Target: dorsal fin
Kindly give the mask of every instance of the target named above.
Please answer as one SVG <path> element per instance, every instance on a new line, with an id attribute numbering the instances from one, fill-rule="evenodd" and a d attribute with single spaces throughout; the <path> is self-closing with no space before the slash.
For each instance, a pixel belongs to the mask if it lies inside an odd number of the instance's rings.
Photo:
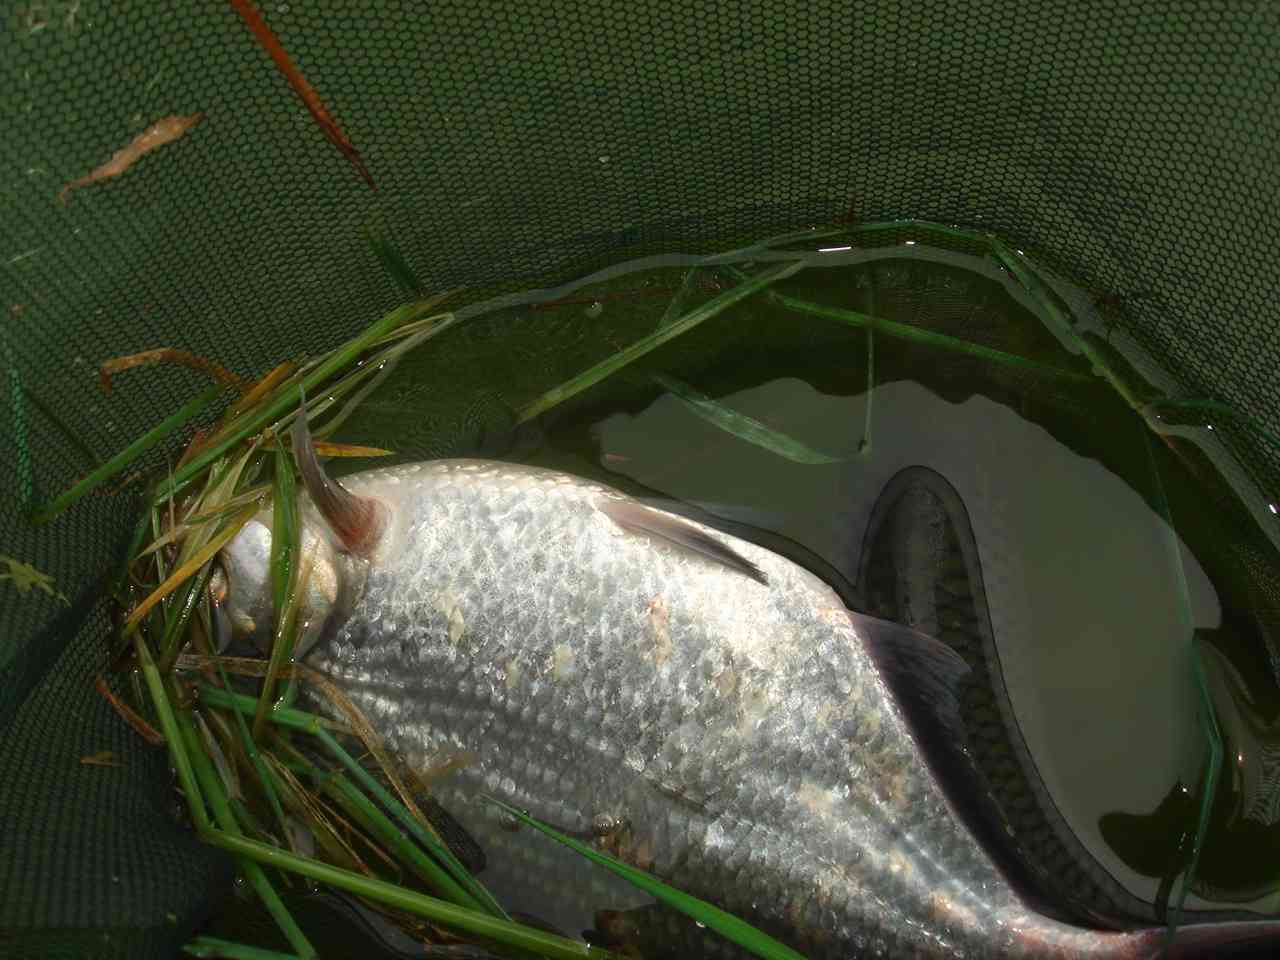
<path id="1" fill-rule="evenodd" d="M 679 516 L 726 535 L 764 549 L 783 558 L 815 575 L 835 591 L 849 610 L 861 610 L 864 606 L 856 588 L 843 573 L 812 549 L 775 529 L 786 525 L 781 515 L 770 517 L 762 511 L 741 510 L 732 504 L 709 504 L 683 501 L 664 496 L 637 495 L 629 490 L 623 490 L 645 506 Z M 639 484 L 633 483 L 628 486 L 640 488 Z"/>
<path id="2" fill-rule="evenodd" d="M 327 524 L 348 552 L 367 556 L 376 547 L 385 526 L 384 507 L 376 500 L 355 495 L 325 473 L 319 461 L 308 425 L 305 395 L 292 430 L 292 446 L 304 487 Z"/>
<path id="3" fill-rule="evenodd" d="M 630 500 L 603 499 L 599 505 L 599 510 L 624 530 L 655 536 L 671 544 L 717 562 L 762 584 L 768 584 L 768 578 L 759 567 L 723 543 L 682 518 L 648 508 Z"/>

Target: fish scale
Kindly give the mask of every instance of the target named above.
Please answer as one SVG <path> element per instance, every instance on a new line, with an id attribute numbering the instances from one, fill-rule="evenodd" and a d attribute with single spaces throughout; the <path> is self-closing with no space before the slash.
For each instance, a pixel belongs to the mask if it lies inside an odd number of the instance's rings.
<path id="1" fill-rule="evenodd" d="M 575 934 L 609 912 L 643 910 L 648 898 L 541 837 L 517 830 L 478 795 L 489 793 L 571 833 L 589 836 L 599 821 L 619 825 L 597 839 L 607 850 L 789 941 L 813 960 L 859 957 L 1147 957 L 1158 942 L 1151 931 L 1118 933 L 1083 931 L 1027 910 L 948 803 L 879 670 L 911 662 L 922 690 L 940 668 L 937 643 L 901 627 L 849 613 L 832 590 L 806 570 L 759 547 L 684 520 L 690 530 L 733 551 L 728 560 L 672 544 L 669 525 L 653 536 L 613 521 L 610 505 L 631 502 L 604 486 L 550 471 L 486 461 L 430 461 L 351 475 L 342 494 L 380 503 L 380 534 L 366 554 L 348 554 L 308 498 L 300 504 L 306 539 L 318 576 L 342 582 L 334 602 L 309 589 L 304 611 L 310 663 L 334 678 L 396 752 L 421 769 L 445 754 L 471 753 L 478 761 L 437 782 L 436 797 L 485 850 L 483 880 L 508 908 L 542 917 Z M 672 953 L 682 957 L 735 955 L 707 932 L 658 911 Z M 267 587 L 236 582 L 236 538 L 227 559 L 232 597 Z M 261 550 L 262 536 L 241 533 Z"/>

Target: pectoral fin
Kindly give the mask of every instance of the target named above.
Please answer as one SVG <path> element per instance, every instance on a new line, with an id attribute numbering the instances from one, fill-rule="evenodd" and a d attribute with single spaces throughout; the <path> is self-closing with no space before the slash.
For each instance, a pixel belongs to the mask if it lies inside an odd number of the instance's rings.
<path id="1" fill-rule="evenodd" d="M 375 499 L 354 495 L 336 480 L 329 477 L 321 466 L 309 428 L 304 395 L 302 404 L 292 430 L 292 447 L 306 491 L 331 530 L 349 553 L 368 555 L 376 546 L 385 527 L 385 508 Z"/>

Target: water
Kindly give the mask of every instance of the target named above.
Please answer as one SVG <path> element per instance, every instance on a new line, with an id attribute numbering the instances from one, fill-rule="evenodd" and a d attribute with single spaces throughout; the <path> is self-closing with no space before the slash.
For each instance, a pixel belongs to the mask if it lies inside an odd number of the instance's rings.
<path id="1" fill-rule="evenodd" d="M 1006 710 L 1060 821 L 1054 827 L 1020 797 L 1007 798 L 1009 820 L 1028 837 L 1021 855 L 1039 858 L 1076 902 L 1051 906 L 1115 918 L 1159 919 L 1194 832 L 1206 750 L 1191 638 L 1205 643 L 1206 676 L 1224 729 L 1227 756 L 1188 909 L 1273 910 L 1280 796 L 1280 750 L 1269 746 L 1280 705 L 1269 633 L 1279 588 L 1275 518 L 1241 473 L 1222 475 L 1223 458 L 1204 416 L 1170 436 L 1157 436 L 1106 378 L 1092 374 L 1077 336 L 1050 316 L 979 243 L 910 229 L 868 240 L 801 239 L 794 246 L 811 252 L 807 269 L 773 287 L 793 304 L 754 295 L 533 419 L 549 391 L 719 294 L 785 254 L 761 250 L 692 269 L 693 258 L 649 259 L 488 309 L 407 358 L 342 428 L 338 440 L 387 446 L 406 458 L 477 455 L 519 460 L 598 478 L 630 491 L 688 502 L 775 535 L 772 542 L 867 601 L 863 556 L 868 524 L 882 489 L 903 468 L 924 467 L 945 478 L 963 500 L 977 546 Z M 834 463 L 801 463 L 728 431 L 658 384 L 656 374 L 715 399 L 710 416 L 742 425 L 742 415 Z M 794 301 L 867 313 L 907 328 L 875 332 L 795 309 Z M 1119 380 L 1132 396 L 1141 380 L 1129 369 Z M 1116 355 L 1104 338 L 1086 340 L 1107 359 Z M 977 708 L 994 709 L 1001 696 L 991 693 Z M 961 343 L 986 347 L 986 356 L 960 350 Z M 920 331 L 952 339 L 921 342 Z"/>

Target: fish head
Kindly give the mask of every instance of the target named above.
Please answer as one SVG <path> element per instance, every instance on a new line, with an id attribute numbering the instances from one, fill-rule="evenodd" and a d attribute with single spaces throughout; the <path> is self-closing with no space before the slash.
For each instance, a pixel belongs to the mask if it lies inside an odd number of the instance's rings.
<path id="1" fill-rule="evenodd" d="M 247 523 L 219 554 L 217 566 L 210 582 L 211 595 L 228 622 L 230 636 L 250 640 L 265 653 L 269 653 L 273 640 L 275 625 L 271 568 L 272 533 L 269 513 L 264 512 Z M 348 564 L 324 531 L 304 522 L 301 533 L 298 576 L 301 593 L 297 620 L 299 627 L 294 654 L 295 660 L 303 657 L 320 638 L 326 625 L 340 608 L 349 577 L 344 575 Z"/>
<path id="2" fill-rule="evenodd" d="M 390 507 L 383 499 L 356 495 L 324 472 L 308 427 L 304 396 L 292 432 L 292 447 L 305 493 L 299 503 L 300 534 L 297 573 L 300 594 L 297 621 L 299 628 L 293 652 L 295 661 L 304 657 L 326 632 L 326 627 L 346 614 L 361 591 L 372 559 L 390 522 Z M 218 573 L 211 583 L 214 599 L 223 614 L 218 645 L 222 648 L 234 635 L 250 639 L 266 654 L 271 649 L 276 625 L 273 604 L 271 510 L 264 510 L 247 523 L 220 552 Z"/>

